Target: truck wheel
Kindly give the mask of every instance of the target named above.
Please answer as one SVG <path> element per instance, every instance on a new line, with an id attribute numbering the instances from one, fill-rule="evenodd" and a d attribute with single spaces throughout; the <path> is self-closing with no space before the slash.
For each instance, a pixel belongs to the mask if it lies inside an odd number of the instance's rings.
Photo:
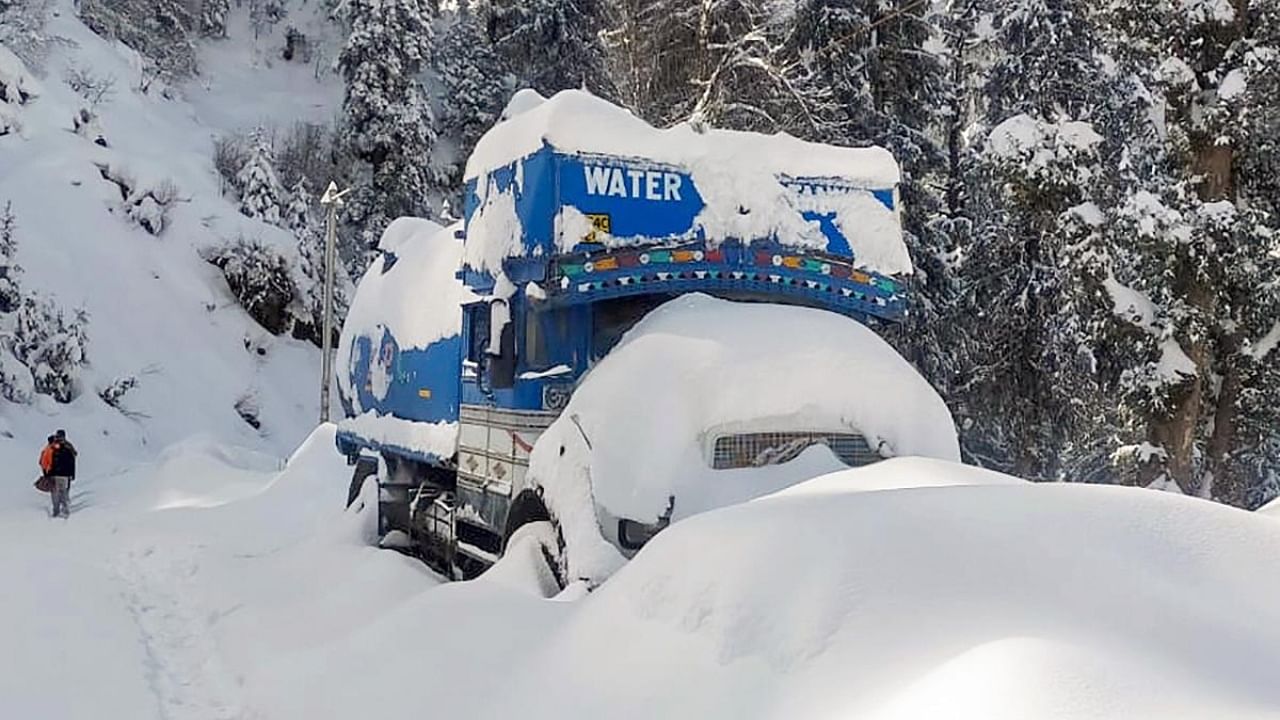
<path id="1" fill-rule="evenodd" d="M 508 513 L 503 542 L 503 555 L 513 543 L 531 535 L 538 543 L 541 550 L 540 555 L 556 588 L 563 589 L 565 585 L 562 557 L 563 544 L 558 527 L 552 519 L 540 496 L 534 490 L 524 490 L 514 500 Z"/>
<path id="2" fill-rule="evenodd" d="M 562 577 L 560 557 L 559 531 L 550 520 L 540 520 L 525 524 L 514 531 L 507 540 L 506 547 L 509 551 L 499 563 L 506 563 L 514 561 L 529 562 L 543 597 L 553 597 L 565 587 Z"/>
<path id="3" fill-rule="evenodd" d="M 362 457 L 357 460 L 349 487 L 348 496 L 346 507 L 350 507 L 358 498 L 365 482 L 371 476 L 376 475 L 378 467 L 377 459 Z"/>

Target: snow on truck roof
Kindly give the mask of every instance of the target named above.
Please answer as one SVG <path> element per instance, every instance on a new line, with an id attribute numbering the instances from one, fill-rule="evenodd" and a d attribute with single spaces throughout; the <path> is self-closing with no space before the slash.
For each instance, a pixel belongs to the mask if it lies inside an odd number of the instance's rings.
<path id="1" fill-rule="evenodd" d="M 724 241 L 765 242 L 851 261 L 855 268 L 889 275 L 909 275 L 913 269 L 903 237 L 897 189 L 901 174 L 895 158 L 884 148 L 849 148 L 806 142 L 785 134 L 771 135 L 696 127 L 688 122 L 659 130 L 620 107 L 581 91 L 562 91 L 548 100 L 529 90 L 517 92 L 498 123 L 480 139 L 466 166 L 466 266 L 480 271 L 501 272 L 502 262 L 513 257 L 536 258 L 575 252 L 582 245 L 616 249 L 649 244 L 703 242 L 712 247 Z"/>
<path id="2" fill-rule="evenodd" d="M 625 109 L 582 90 L 565 90 L 547 100 L 531 89 L 517 92 L 502 115 L 502 121 L 481 138 L 467 162 L 465 177 L 470 179 L 510 164 L 547 146 L 571 154 L 596 154 L 641 158 L 654 162 L 688 167 L 706 162 L 793 177 L 838 178 L 870 188 L 890 188 L 901 182 L 900 168 L 890 152 L 880 147 L 852 148 L 808 142 L 782 132 L 773 135 L 718 129 L 698 129 L 686 121 L 665 129 L 655 128 Z"/>

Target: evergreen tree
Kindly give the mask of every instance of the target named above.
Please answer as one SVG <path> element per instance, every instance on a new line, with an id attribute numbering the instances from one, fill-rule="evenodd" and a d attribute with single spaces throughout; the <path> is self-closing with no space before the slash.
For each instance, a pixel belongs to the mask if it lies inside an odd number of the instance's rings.
<path id="1" fill-rule="evenodd" d="M 224 38 L 227 34 L 227 17 L 229 10 L 229 0 L 203 0 L 201 5 L 200 24 L 200 31 L 205 37 Z"/>
<path id="2" fill-rule="evenodd" d="M 505 104 L 514 90 L 515 81 L 503 67 L 468 0 L 460 0 L 458 7 L 440 40 L 435 57 L 434 68 L 441 87 L 439 105 L 441 109 L 438 126 L 441 137 L 449 138 L 456 149 L 455 156 L 442 168 L 444 197 L 455 197 L 459 192 L 465 160 L 482 134 L 495 124 Z"/>
<path id="3" fill-rule="evenodd" d="M 547 96 L 564 89 L 585 88 L 598 95 L 611 98 L 617 94 L 607 71 L 606 54 L 600 35 L 606 24 L 606 0 L 488 0 L 486 28 L 490 40 L 523 87 L 530 87 Z"/>
<path id="4" fill-rule="evenodd" d="M 1092 202 L 1103 180 L 1101 168 L 1120 136 L 1104 137 L 1090 121 L 1100 120 L 1103 108 L 1125 104 L 1122 90 L 1109 76 L 1098 38 L 1081 0 L 1021 0 L 998 6 L 992 48 L 994 62 L 987 73 L 979 127 L 987 128 L 981 151 L 965 175 L 967 212 L 972 221 L 971 245 L 965 249 L 964 294 L 956 319 L 963 327 L 969 376 L 953 400 L 962 411 L 966 450 L 980 463 L 1033 479 L 1096 478 L 1097 467 L 1085 461 L 1098 457 L 1096 448 L 1077 448 L 1077 441 L 1098 433 L 1100 392 L 1089 353 L 1093 344 L 1064 265 L 1065 234 L 1075 215 L 1070 212 Z"/>
<path id="5" fill-rule="evenodd" d="M 21 290 L 18 279 L 23 269 L 16 263 L 17 241 L 17 224 L 11 201 L 6 203 L 2 211 L 0 211 L 0 313 L 11 313 L 17 308 L 21 300 Z"/>
<path id="6" fill-rule="evenodd" d="M 251 218 L 259 219 L 272 224 L 279 224 L 281 220 L 281 204 L 284 198 L 284 192 L 276 174 L 271 146 L 264 132 L 260 130 L 254 133 L 248 159 L 236 177 L 242 188 L 240 204 L 241 213 Z"/>
<path id="7" fill-rule="evenodd" d="M 347 216 L 362 226 L 366 247 L 372 244 L 392 218 L 404 215 L 428 215 L 428 195 L 432 178 L 427 162 L 435 140 L 434 119 L 418 78 L 429 62 L 433 33 L 430 9 L 425 0 L 351 0 L 346 6 L 346 16 L 352 30 L 336 62 L 347 84 L 343 105 L 346 129 L 355 156 L 367 166 L 367 176 L 349 201 Z"/>
<path id="8" fill-rule="evenodd" d="M 852 145 L 878 144 L 891 150 L 905 170 L 901 190 L 905 236 L 917 272 L 912 277 L 913 308 L 897 339 L 899 347 L 938 386 L 945 390 L 956 371 L 949 361 L 951 341 L 942 337 L 950 326 L 943 316 L 954 303 L 956 288 L 952 263 L 955 227 L 944 219 L 944 193 L 947 156 L 935 138 L 944 130 L 952 95 L 944 60 L 927 46 L 938 31 L 938 18 L 913 1 L 885 2 L 878 0 L 802 0 L 796 10 L 793 34 L 795 64 L 805 68 L 806 73 L 792 73 L 817 89 L 808 94 L 814 99 L 826 95 L 825 102 L 810 103 L 819 117 L 816 140 Z"/>
<path id="9" fill-rule="evenodd" d="M 1278 11 L 1269 3 L 1162 3 L 1152 0 L 1107 7 L 1105 18 L 1115 55 L 1141 79 L 1156 110 L 1155 141 L 1134 147 L 1126 159 L 1144 171 L 1141 185 L 1119 207 L 1112 226 L 1131 230 L 1129 239 L 1119 232 L 1109 235 L 1106 247 L 1115 275 L 1124 277 L 1150 307 L 1158 334 L 1152 350 L 1123 368 L 1126 406 L 1134 420 L 1129 441 L 1145 448 L 1137 474 L 1140 480 L 1173 482 L 1184 491 L 1239 505 L 1255 504 L 1274 490 L 1277 471 L 1277 376 L 1268 346 L 1280 308 L 1280 290 L 1274 280 L 1280 270 L 1276 241 L 1280 220 L 1274 213 L 1276 149 L 1280 134 L 1275 105 Z"/>

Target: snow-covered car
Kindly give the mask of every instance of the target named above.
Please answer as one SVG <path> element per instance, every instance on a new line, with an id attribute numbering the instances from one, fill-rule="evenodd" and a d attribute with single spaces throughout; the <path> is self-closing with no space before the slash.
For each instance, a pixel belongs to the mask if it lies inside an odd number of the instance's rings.
<path id="1" fill-rule="evenodd" d="M 533 450 L 525 490 L 541 498 L 560 532 L 559 563 L 565 579 L 598 583 L 666 525 L 698 513 L 747 501 L 829 472 L 903 455 L 959 461 L 958 443 L 951 415 L 942 400 L 921 376 L 879 336 L 860 323 L 832 312 L 795 306 L 730 301 L 692 293 L 672 300 L 647 315 L 587 374 L 559 418 L 542 434 Z"/>

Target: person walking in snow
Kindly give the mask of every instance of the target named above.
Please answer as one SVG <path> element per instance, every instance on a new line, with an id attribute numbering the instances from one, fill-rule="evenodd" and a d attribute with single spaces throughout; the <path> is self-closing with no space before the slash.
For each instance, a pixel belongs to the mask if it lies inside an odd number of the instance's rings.
<path id="1" fill-rule="evenodd" d="M 46 449 L 51 451 L 49 466 L 45 473 L 51 477 L 52 514 L 55 518 L 60 514 L 64 517 L 69 517 L 69 489 L 76 473 L 77 452 L 73 445 L 68 441 L 64 430 L 59 429 Z M 41 459 L 43 469 L 45 457 L 43 452 Z"/>

